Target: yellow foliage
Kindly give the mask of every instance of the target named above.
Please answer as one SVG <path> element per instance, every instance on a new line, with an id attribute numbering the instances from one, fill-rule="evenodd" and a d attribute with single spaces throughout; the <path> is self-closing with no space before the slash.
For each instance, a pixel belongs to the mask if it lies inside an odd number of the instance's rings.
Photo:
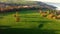
<path id="1" fill-rule="evenodd" d="M 41 13 L 41 16 L 46 17 L 46 13 Z"/>
<path id="2" fill-rule="evenodd" d="M 58 14 L 57 19 L 60 19 L 60 15 L 59 16 Z"/>
<path id="3" fill-rule="evenodd" d="M 43 13 L 40 9 L 40 14 Z"/>
<path id="4" fill-rule="evenodd" d="M 54 17 L 54 13 L 53 15 L 52 13 L 48 15 L 47 18 L 52 19 Z"/>
<path id="5" fill-rule="evenodd" d="M 20 18 L 18 17 L 16 17 L 16 22 L 19 22 L 20 20 Z"/>
<path id="6" fill-rule="evenodd" d="M 19 16 L 19 14 L 17 10 L 16 12 L 16 16 Z"/>
<path id="7" fill-rule="evenodd" d="M 49 11 L 47 11 L 47 14 L 49 14 Z"/>
<path id="8" fill-rule="evenodd" d="M 53 18 L 54 19 L 56 19 L 55 15 Z"/>
<path id="9" fill-rule="evenodd" d="M 60 17 L 60 15 L 56 16 L 59 17 Z"/>

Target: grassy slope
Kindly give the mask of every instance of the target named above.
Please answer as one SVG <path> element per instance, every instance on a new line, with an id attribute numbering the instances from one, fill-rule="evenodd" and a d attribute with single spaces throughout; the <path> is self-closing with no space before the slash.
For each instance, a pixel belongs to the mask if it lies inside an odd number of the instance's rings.
<path id="1" fill-rule="evenodd" d="M 3 14 L 4 15 L 3 18 L 0 18 L 0 25 L 4 25 L 11 26 L 13 28 L 40 28 L 37 26 L 41 25 L 42 22 L 44 24 L 40 27 L 43 29 L 49 29 L 60 30 L 60 21 L 52 19 L 48 19 L 40 16 L 40 14 L 38 12 L 30 10 L 31 11 L 23 11 L 19 12 L 20 20 L 20 22 L 16 22 L 15 19 L 16 18 L 12 15 L 16 13 L 14 12 L 10 13 L 12 12 Z"/>

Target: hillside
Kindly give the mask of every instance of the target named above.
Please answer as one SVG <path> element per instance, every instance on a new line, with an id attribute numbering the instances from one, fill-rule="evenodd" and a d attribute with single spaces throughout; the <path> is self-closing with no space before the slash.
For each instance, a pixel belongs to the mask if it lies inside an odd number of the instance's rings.
<path id="1" fill-rule="evenodd" d="M 0 31 L 3 32 L 5 33 L 3 34 L 9 33 L 7 34 L 12 34 L 13 31 L 13 34 L 18 34 L 16 33 L 21 34 L 19 33 L 26 34 L 38 34 L 36 33 L 41 34 L 46 34 L 44 33 L 49 34 L 57 34 L 55 33 L 60 34 L 60 20 L 50 19 L 45 18 L 47 17 L 42 17 L 39 12 L 36 12 L 39 10 L 23 10 L 18 12 L 20 13 L 18 14 L 20 19 L 19 22 L 16 22 L 16 19 L 13 15 L 16 13 L 14 12 L 4 13 L 0 14 Z"/>

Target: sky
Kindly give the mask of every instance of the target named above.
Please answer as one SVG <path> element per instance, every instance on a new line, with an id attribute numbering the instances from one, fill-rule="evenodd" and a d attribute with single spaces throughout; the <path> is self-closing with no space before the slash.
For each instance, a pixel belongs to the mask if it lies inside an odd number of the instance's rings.
<path id="1" fill-rule="evenodd" d="M 60 3 L 60 0 L 29 0 L 32 1 L 37 1 L 48 2 L 59 3 Z"/>
<path id="2" fill-rule="evenodd" d="M 57 7 L 57 10 L 60 10 L 60 0 L 26 0 L 29 1 L 37 1 L 46 2 L 47 4 L 49 4 Z M 47 2 L 50 2 L 51 3 L 47 3 Z M 55 5 L 55 3 L 56 3 L 56 4 Z"/>

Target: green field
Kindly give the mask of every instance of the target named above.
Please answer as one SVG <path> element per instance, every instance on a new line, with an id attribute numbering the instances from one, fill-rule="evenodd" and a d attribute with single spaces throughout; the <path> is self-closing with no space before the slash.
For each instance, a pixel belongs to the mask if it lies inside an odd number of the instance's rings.
<path id="1" fill-rule="evenodd" d="M 24 10 L 26 11 L 22 10 L 23 11 L 19 11 L 20 22 L 16 22 L 15 17 L 12 15 L 16 13 L 15 12 L 11 12 L 5 13 L 0 14 L 0 26 L 10 26 L 11 29 L 5 30 L 2 31 L 7 31 L 3 33 L 11 32 L 14 34 L 20 34 L 18 33 L 22 34 L 20 33 L 25 34 L 57 34 L 58 33 L 59 34 L 60 30 L 60 20 L 50 19 L 48 19 L 45 17 L 40 16 L 40 13 L 36 10 Z M 12 33 L 10 33 L 10 34 L 11 34 Z"/>

